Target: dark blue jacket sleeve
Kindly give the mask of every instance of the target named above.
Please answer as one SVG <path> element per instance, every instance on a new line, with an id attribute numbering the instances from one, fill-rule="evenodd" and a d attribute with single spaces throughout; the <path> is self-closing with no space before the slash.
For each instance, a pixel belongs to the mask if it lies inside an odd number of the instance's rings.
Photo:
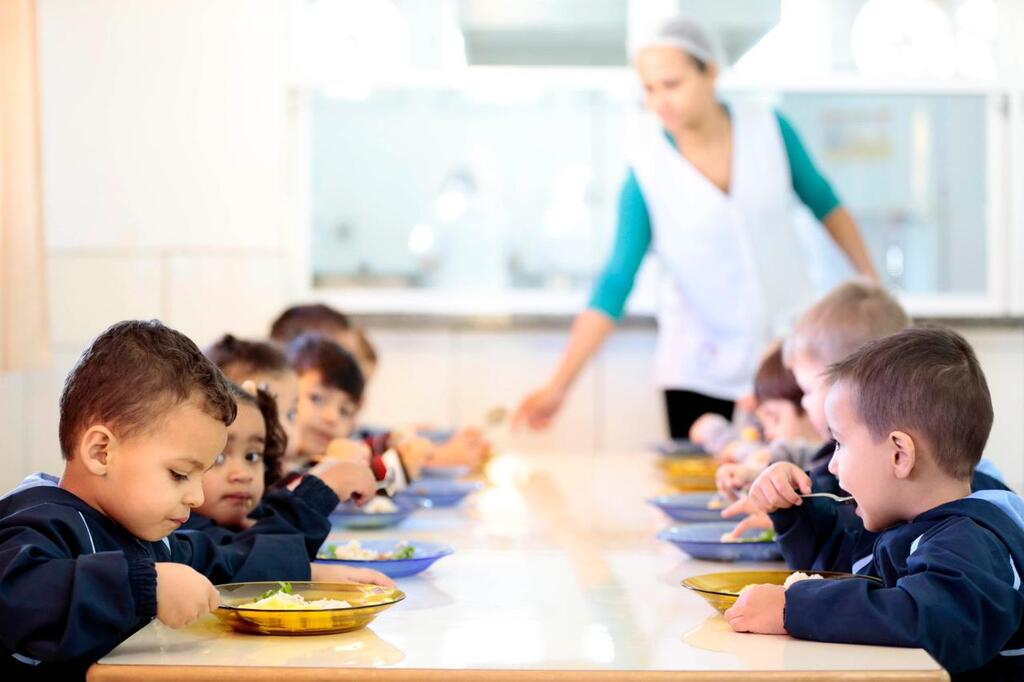
<path id="1" fill-rule="evenodd" d="M 201 531 L 177 531 L 170 536 L 171 561 L 185 563 L 204 575 L 215 584 L 235 582 L 310 580 L 310 562 L 306 553 L 302 537 L 296 534 L 253 534 L 240 538 L 236 536 L 230 544 L 220 545 Z"/>
<path id="2" fill-rule="evenodd" d="M 1013 570 L 1006 547 L 996 537 L 964 518 L 951 521 L 922 542 L 907 560 L 907 573 L 888 588 L 865 580 L 821 581 L 802 581 L 786 591 L 785 628 L 794 637 L 823 641 L 924 648 L 952 674 L 977 669 L 993 660 L 1020 627 L 1024 609 L 1024 598 L 1014 586 Z"/>
<path id="3" fill-rule="evenodd" d="M 789 567 L 798 570 L 851 571 L 852 563 L 863 555 L 870 553 L 876 535 L 867 531 L 851 505 L 836 504 L 833 500 L 817 498 L 805 498 L 802 505 L 776 511 L 770 515 L 784 559 Z"/>
<path id="4" fill-rule="evenodd" d="M 156 613 L 156 575 L 153 561 L 145 558 L 130 560 L 120 551 L 99 552 L 75 556 L 63 538 L 74 537 L 73 531 L 61 532 L 59 519 L 44 524 L 21 525 L 5 524 L 0 530 L 0 638 L 6 650 L 47 663 L 82 658 L 96 659 L 110 651 Z"/>
<path id="5" fill-rule="evenodd" d="M 339 497 L 316 476 L 306 475 L 294 491 L 281 489 L 268 492 L 251 515 L 256 520 L 256 524 L 235 536 L 243 538 L 252 534 L 298 534 L 302 536 L 308 560 L 315 559 L 317 552 L 331 531 L 329 515 L 339 504 Z"/>

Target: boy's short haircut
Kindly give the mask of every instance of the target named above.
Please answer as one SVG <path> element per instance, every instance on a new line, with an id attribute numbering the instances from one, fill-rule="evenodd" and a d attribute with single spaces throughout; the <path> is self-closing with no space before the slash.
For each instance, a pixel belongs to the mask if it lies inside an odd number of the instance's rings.
<path id="1" fill-rule="evenodd" d="M 204 354 L 218 366 L 231 380 L 239 383 L 254 374 L 261 373 L 276 374 L 292 370 L 285 355 L 277 346 L 269 342 L 240 339 L 230 334 L 226 334 L 205 349 Z"/>
<path id="2" fill-rule="evenodd" d="M 281 477 L 281 461 L 287 448 L 287 436 L 280 422 L 276 402 L 273 396 L 262 388 L 258 388 L 255 396 L 249 393 L 236 384 L 229 383 L 232 395 L 237 404 L 246 403 L 255 406 L 262 415 L 266 430 L 264 449 L 262 454 L 264 467 L 264 483 L 266 490 Z"/>
<path id="3" fill-rule="evenodd" d="M 304 334 L 295 339 L 288 347 L 288 358 L 296 372 L 300 374 L 310 371 L 319 371 L 323 385 L 346 392 L 355 403 L 361 402 L 365 384 L 363 374 L 354 356 L 333 340 L 319 334 Z"/>
<path id="4" fill-rule="evenodd" d="M 271 339 L 281 344 L 287 345 L 302 334 L 317 332 L 329 335 L 347 331 L 353 327 L 350 318 L 342 312 L 323 304 L 304 304 L 289 307 L 277 317 L 271 325 L 270 334 Z"/>
<path id="5" fill-rule="evenodd" d="M 762 403 L 767 400 L 784 400 L 793 404 L 798 414 L 804 413 L 801 403 L 803 394 L 792 372 L 784 366 L 782 359 L 782 350 L 781 345 L 777 345 L 763 359 L 757 371 L 754 382 L 754 396 L 758 404 Z"/>
<path id="6" fill-rule="evenodd" d="M 198 397 L 200 409 L 229 426 L 236 416 L 236 407 L 226 378 L 189 338 L 157 321 L 132 320 L 116 323 L 97 337 L 83 353 L 66 378 L 59 404 L 59 438 L 63 456 L 67 461 L 73 458 L 78 439 L 86 428 L 94 424 L 104 424 L 121 439 L 128 438 L 155 424 L 163 413 L 180 404 Z"/>
<path id="7" fill-rule="evenodd" d="M 921 439 L 939 467 L 947 474 L 959 480 L 969 480 L 982 454 L 993 423 L 993 408 L 985 376 L 969 343 L 954 331 L 942 328 L 913 328 L 870 342 L 843 360 L 828 367 L 828 377 L 831 382 L 846 382 L 851 388 L 855 409 L 874 438 L 882 439 L 895 430 L 906 431 L 916 440 Z"/>
<path id="8" fill-rule="evenodd" d="M 787 366 L 791 366 L 795 358 L 803 356 L 815 359 L 825 364 L 838 362 L 867 342 L 895 333 L 908 327 L 910 320 L 903 308 L 883 287 L 872 282 L 858 279 L 846 282 L 833 289 L 804 313 L 783 346 L 783 358 Z"/>

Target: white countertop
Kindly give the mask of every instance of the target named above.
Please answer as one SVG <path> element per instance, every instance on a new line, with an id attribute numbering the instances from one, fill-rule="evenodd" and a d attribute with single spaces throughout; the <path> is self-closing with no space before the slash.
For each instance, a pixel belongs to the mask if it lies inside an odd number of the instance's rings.
<path id="1" fill-rule="evenodd" d="M 548 455 L 503 455 L 488 465 L 489 486 L 454 509 L 423 509 L 397 528 L 332 534 L 332 541 L 350 537 L 438 540 L 453 545 L 456 551 L 419 576 L 397 580 L 408 599 L 380 615 L 365 631 L 312 637 L 263 637 L 227 632 L 212 616 L 176 632 L 155 621 L 121 645 L 90 671 L 90 679 L 124 679 L 131 666 L 157 666 L 146 673 L 186 674 L 195 679 L 205 671 L 211 679 L 226 679 L 231 671 L 255 679 L 268 672 L 259 668 L 336 669 L 381 668 L 376 673 L 448 670 L 439 679 L 486 671 L 489 678 L 517 671 L 563 671 L 616 672 L 693 671 L 717 678 L 775 671 L 790 679 L 811 679 L 828 672 L 851 671 L 843 679 L 947 679 L 941 669 L 923 650 L 818 643 L 790 638 L 733 633 L 723 619 L 701 599 L 678 585 L 682 578 L 700 573 L 730 570 L 734 565 L 695 561 L 654 537 L 669 522 L 644 499 L 670 491 L 659 482 L 653 455 L 641 454 Z"/>

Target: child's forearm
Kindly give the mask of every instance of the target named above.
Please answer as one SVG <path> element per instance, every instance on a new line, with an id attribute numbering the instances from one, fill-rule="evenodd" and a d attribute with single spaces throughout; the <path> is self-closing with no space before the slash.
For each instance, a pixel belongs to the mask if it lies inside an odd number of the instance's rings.
<path id="1" fill-rule="evenodd" d="M 156 574 L 153 562 L 145 559 L 128 561 L 122 552 L 107 552 L 81 556 L 76 559 L 47 557 L 36 546 L 36 552 L 20 551 L 18 547 L 0 549 L 0 637 L 5 649 L 27 659 L 48 663 L 72 661 L 79 658 L 96 659 L 105 654 L 156 614 Z"/>

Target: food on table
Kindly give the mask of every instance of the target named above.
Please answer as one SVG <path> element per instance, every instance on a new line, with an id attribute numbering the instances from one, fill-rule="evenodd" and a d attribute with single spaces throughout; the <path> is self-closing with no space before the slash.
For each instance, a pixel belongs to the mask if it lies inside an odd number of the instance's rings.
<path id="1" fill-rule="evenodd" d="M 717 510 L 721 509 L 725 506 L 725 502 L 720 496 L 716 495 L 707 502 L 706 508 L 710 510 Z"/>
<path id="2" fill-rule="evenodd" d="M 240 609 L 271 610 L 318 610 L 350 608 L 351 604 L 343 600 L 321 599 L 307 601 L 302 595 L 293 593 L 291 583 L 281 582 L 278 588 L 265 592 L 255 601 L 234 607 Z"/>
<path id="3" fill-rule="evenodd" d="M 760 534 L 754 537 L 737 537 L 733 535 L 733 531 L 726 532 L 720 537 L 720 542 L 725 543 L 739 543 L 762 542 L 771 542 L 776 540 L 776 533 L 770 529 L 766 529 Z"/>
<path id="4" fill-rule="evenodd" d="M 394 551 L 389 552 L 377 551 L 363 547 L 359 541 L 353 540 L 343 546 L 327 545 L 321 556 L 332 559 L 353 560 L 397 560 L 413 558 L 416 549 L 404 541 L 397 545 Z"/>
<path id="5" fill-rule="evenodd" d="M 823 579 L 823 576 L 819 574 L 809 574 L 798 571 L 791 574 L 784 582 L 783 587 L 787 588 L 796 583 L 804 580 L 813 579 Z"/>
<path id="6" fill-rule="evenodd" d="M 824 579 L 824 576 L 817 574 L 808 574 L 804 572 L 798 571 L 788 576 L 785 580 L 783 584 L 784 589 L 788 589 L 792 585 L 803 580 Z M 748 590 L 756 586 L 758 584 L 747 584 L 737 593 L 741 596 Z"/>
<path id="7" fill-rule="evenodd" d="M 394 513 L 400 510 L 398 506 L 389 498 L 382 496 L 374 496 L 362 509 L 363 513 L 370 514 L 381 514 Z"/>

